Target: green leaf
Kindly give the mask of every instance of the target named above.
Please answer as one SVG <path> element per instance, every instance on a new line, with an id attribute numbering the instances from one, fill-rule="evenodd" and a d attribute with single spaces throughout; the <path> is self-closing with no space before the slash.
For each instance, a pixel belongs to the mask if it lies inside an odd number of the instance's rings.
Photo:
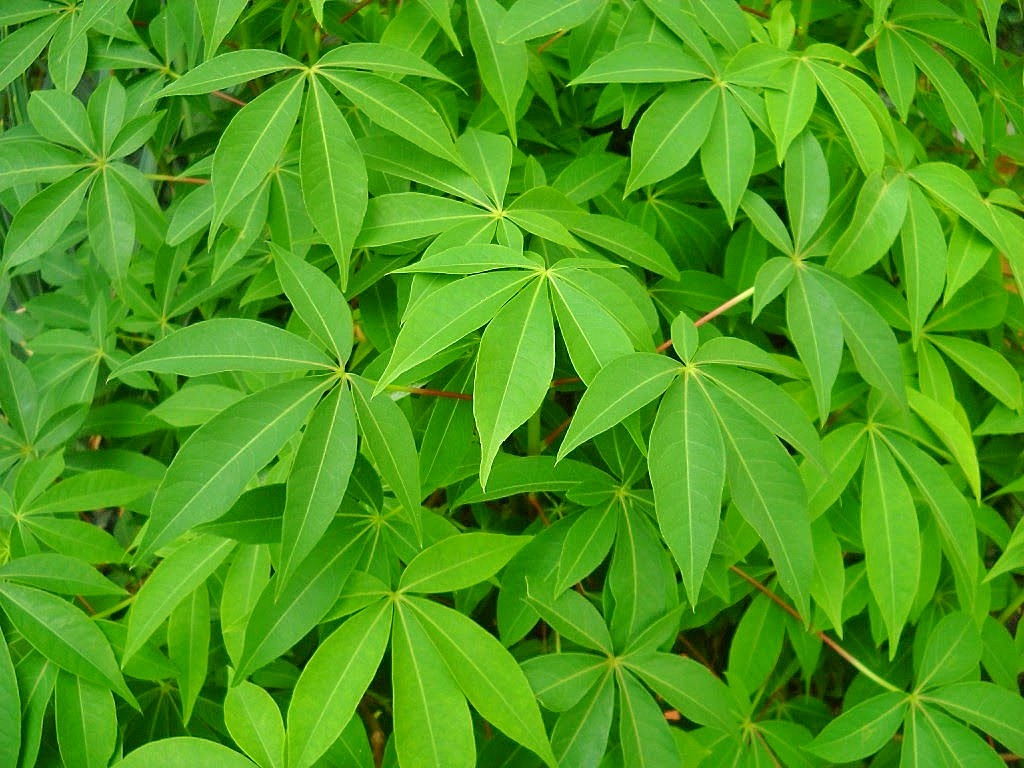
<path id="1" fill-rule="evenodd" d="M 285 731 L 278 705 L 266 690 L 247 681 L 243 681 L 238 685 L 228 688 L 224 703 L 224 722 L 231 737 L 261 768 L 285 768 Z"/>
<path id="2" fill-rule="evenodd" d="M 617 507 L 612 501 L 602 506 L 585 510 L 574 521 L 563 542 L 562 553 L 558 561 L 558 580 L 555 587 L 555 593 L 564 591 L 598 568 L 606 557 L 613 543 L 617 526 Z"/>
<path id="3" fill-rule="evenodd" d="M 436 235 L 451 229 L 464 222 L 483 219 L 486 214 L 482 209 L 462 202 L 434 195 L 415 192 L 406 192 L 376 196 L 369 201 L 362 228 L 355 242 L 355 247 L 368 247 L 386 245 Z"/>
<path id="4" fill-rule="evenodd" d="M 657 516 L 661 534 L 678 564 L 690 603 L 697 606 L 701 586 L 718 532 L 725 475 L 725 447 L 711 405 L 702 389 L 694 383 L 692 376 L 685 375 L 676 379 L 664 395 L 651 432 L 648 460 Z"/>
<path id="5" fill-rule="evenodd" d="M 850 762 L 864 758 L 877 752 L 889 742 L 896 732 L 908 706 L 906 693 L 888 692 L 870 698 L 851 708 L 827 725 L 805 749 L 834 762 Z"/>
<path id="6" fill-rule="evenodd" d="M 666 357 L 649 353 L 636 353 L 618 358 L 600 370 L 579 402 L 572 422 L 558 452 L 559 460 L 584 442 L 614 426 L 662 394 L 682 371 L 682 366 L 678 362 Z"/>
<path id="7" fill-rule="evenodd" d="M 820 466 L 823 461 L 819 437 L 799 404 L 783 389 L 766 378 L 755 373 L 719 365 L 705 365 L 700 367 L 703 375 L 773 433 L 784 440 Z"/>
<path id="8" fill-rule="evenodd" d="M 56 6 L 50 6 L 52 14 L 49 18 L 38 19 L 22 26 L 5 37 L 0 43 L 0 88 L 4 89 L 23 74 L 39 56 L 64 18 L 64 14 L 57 12 Z"/>
<path id="9" fill-rule="evenodd" d="M 138 652 L 178 605 L 199 586 L 224 562 L 235 546 L 235 542 L 207 535 L 201 535 L 187 542 L 158 564 L 139 589 L 128 615 L 124 657 L 128 659 Z"/>
<path id="10" fill-rule="evenodd" d="M 519 271 L 500 271 L 470 276 L 444 285 L 410 308 L 407 313 L 387 365 L 377 385 L 378 392 L 410 369 L 428 360 L 491 320 L 502 307 L 521 290 L 532 274 Z"/>
<path id="11" fill-rule="evenodd" d="M 419 260 L 395 271 L 396 273 L 462 275 L 467 275 L 502 269 L 518 269 L 537 270 L 539 265 L 533 258 L 506 246 L 495 244 L 474 244 L 454 247 L 426 255 Z"/>
<path id="12" fill-rule="evenodd" d="M 545 709 L 556 712 L 563 712 L 575 706 L 607 673 L 602 658 L 594 654 L 573 652 L 536 655 L 524 661 L 521 666 L 537 699 Z"/>
<path id="13" fill-rule="evenodd" d="M 602 7 L 604 0 L 570 0 L 563 2 L 548 0 L 517 0 L 505 15 L 497 30 L 499 42 L 505 44 L 525 41 L 549 35 L 562 30 L 569 30 L 584 23 Z"/>
<path id="14" fill-rule="evenodd" d="M 944 549 L 958 579 L 971 588 L 967 592 L 974 592 L 978 575 L 978 560 L 977 535 L 974 516 L 970 506 L 947 472 L 919 448 L 900 436 L 886 432 L 884 437 L 890 448 L 929 506 L 943 540 Z"/>
<path id="15" fill-rule="evenodd" d="M 852 354 L 856 368 L 865 381 L 886 393 L 903 407 L 906 401 L 906 395 L 902 360 L 896 339 L 888 323 L 884 320 L 876 307 L 847 285 L 825 271 L 816 270 L 815 274 L 831 297 L 842 324 L 846 343 Z"/>
<path id="16" fill-rule="evenodd" d="M 0 632 L 0 759 L 9 765 L 16 765 L 21 745 L 22 706 L 15 669 L 7 642 L 1 629 Z"/>
<path id="17" fill-rule="evenodd" d="M 797 136 L 785 156 L 785 169 L 784 188 L 790 226 L 797 251 L 801 251 L 809 242 L 824 220 L 830 199 L 830 189 L 828 167 L 820 144 L 810 131 L 805 131 Z"/>
<path id="18" fill-rule="evenodd" d="M 457 148 L 465 166 L 487 195 L 494 207 L 501 208 L 504 200 L 513 159 L 513 146 L 507 137 L 470 128 L 458 138 Z"/>
<path id="19" fill-rule="evenodd" d="M 679 273 L 670 256 L 661 244 L 653 237 L 639 227 L 616 217 L 594 214 L 571 222 L 570 229 L 574 234 L 615 254 L 632 263 L 671 279 L 678 279 Z"/>
<path id="20" fill-rule="evenodd" d="M 281 554 L 278 561 L 279 589 L 287 582 L 296 568 L 311 551 L 332 521 L 347 487 L 357 453 L 357 438 L 356 419 L 351 394 L 347 385 L 339 385 L 315 408 L 296 452 L 292 471 L 288 478 L 281 537 Z"/>
<path id="21" fill-rule="evenodd" d="M 320 71 L 321 76 L 327 80 L 372 121 L 418 146 L 431 154 L 461 166 L 461 161 L 453 143 L 449 129 L 442 118 L 430 103 L 413 88 L 383 76 L 372 73 L 347 70 Z"/>
<path id="22" fill-rule="evenodd" d="M 880 172 L 884 163 L 884 147 L 880 130 L 875 120 L 846 78 L 855 79 L 854 75 L 844 72 L 837 68 L 817 62 L 809 62 L 820 89 L 828 101 L 851 145 L 855 157 L 863 172 L 867 176 Z"/>
<path id="23" fill-rule="evenodd" d="M 277 574 L 260 593 L 246 622 L 244 643 L 234 679 L 235 684 L 283 654 L 322 621 L 336 602 L 365 548 L 364 533 L 337 518 L 307 558 L 303 561 L 287 584 L 280 591 L 276 587 Z"/>
<path id="24" fill-rule="evenodd" d="M 733 695 L 724 683 L 705 667 L 692 659 L 667 653 L 648 653 L 627 658 L 624 663 L 683 716 L 694 723 L 728 732 L 733 731 L 743 719 L 734 702 Z"/>
<path id="25" fill-rule="evenodd" d="M 888 633 L 890 659 L 895 656 L 899 639 L 917 595 L 921 571 L 921 538 L 913 498 L 891 452 L 878 439 L 871 439 L 868 445 L 862 480 L 861 531 L 863 537 L 868 584 L 879 608 Z"/>
<path id="26" fill-rule="evenodd" d="M 365 164 L 346 120 L 317 78 L 313 77 L 307 94 L 301 134 L 300 166 L 299 170 L 305 207 L 314 225 L 330 246 L 339 265 L 343 289 L 348 279 L 350 253 L 361 226 L 367 205 L 367 185 Z"/>
<path id="27" fill-rule="evenodd" d="M 569 84 L 573 86 L 588 83 L 665 83 L 689 81 L 711 77 L 711 73 L 702 63 L 685 52 L 682 47 L 658 41 L 628 43 L 611 51 L 595 61 Z"/>
<path id="28" fill-rule="evenodd" d="M 928 315 L 942 294 L 945 279 L 947 255 L 946 243 L 938 217 L 918 187 L 912 185 L 909 189 L 909 202 L 900 235 L 903 264 L 903 274 L 906 290 L 912 332 L 915 338 L 919 337 Z"/>
<path id="29" fill-rule="evenodd" d="M 744 194 L 741 200 L 741 207 L 759 234 L 773 246 L 786 254 L 793 254 L 794 250 L 792 240 L 781 219 L 772 207 L 758 194 L 748 189 Z"/>
<path id="30" fill-rule="evenodd" d="M 74 221 L 81 208 L 88 188 L 94 177 L 89 172 L 81 171 L 54 183 L 32 197 L 16 212 L 5 237 L 2 265 L 3 269 L 10 269 L 41 256 L 54 246 Z"/>
<path id="31" fill-rule="evenodd" d="M 259 470 L 265 466 L 297 431 L 323 392 L 326 383 L 321 379 L 304 378 L 290 381 L 259 391 L 230 406 L 195 431 L 181 447 L 175 456 L 154 496 L 149 521 L 143 534 L 135 560 L 140 561 L 194 526 L 214 520 L 229 509 Z"/>
<path id="32" fill-rule="evenodd" d="M 272 245 L 276 272 L 283 288 L 297 314 L 320 342 L 327 347 L 336 361 L 345 362 L 350 355 L 353 342 L 353 331 L 351 311 L 345 298 L 331 279 L 320 270 L 290 252 Z"/>
<path id="33" fill-rule="evenodd" d="M 965 682 L 946 686 L 928 693 L 927 702 L 937 704 L 953 715 L 977 727 L 997 740 L 1012 752 L 1019 754 L 1024 753 L 1024 701 L 1020 695 L 988 682 Z"/>
<path id="34" fill-rule="evenodd" d="M 149 742 L 131 752 L 115 764 L 114 768 L 188 768 L 201 765 L 205 768 L 256 768 L 255 764 L 242 755 L 218 743 L 199 738 L 189 737 L 172 737 Z"/>
<path id="35" fill-rule="evenodd" d="M 901 760 L 912 765 L 969 765 L 984 768 L 997 768 L 1005 764 L 992 747 L 973 731 L 947 716 L 934 707 L 923 707 L 918 710 L 912 710 L 905 726 L 905 743 Z"/>
<path id="36" fill-rule="evenodd" d="M 680 758 L 664 715 L 658 705 L 647 693 L 633 675 L 620 669 L 616 670 L 619 698 L 619 735 L 623 756 L 628 765 L 640 768 L 673 765 L 679 762 Z"/>
<path id="37" fill-rule="evenodd" d="M 64 600 L 35 588 L 0 582 L 0 604 L 14 628 L 41 654 L 62 669 L 98 685 L 112 689 L 133 706 L 138 707 L 125 682 L 109 643 L 100 630 L 87 616 Z"/>
<path id="38" fill-rule="evenodd" d="M 466 700 L 455 679 L 414 612 L 415 608 L 399 603 L 391 645 L 395 751 L 403 768 L 472 768 L 477 764 L 471 718 Z"/>
<path id="39" fill-rule="evenodd" d="M 831 392 L 838 373 L 842 355 L 843 333 L 837 310 L 829 293 L 816 274 L 805 269 L 797 269 L 787 291 L 786 306 L 786 315 L 790 336 L 801 360 L 807 368 L 816 398 L 820 422 L 824 425 L 831 409 Z"/>
<path id="40" fill-rule="evenodd" d="M 23 512 L 31 515 L 42 514 L 79 513 L 105 507 L 118 507 L 127 506 L 153 489 L 156 483 L 152 478 L 138 476 L 116 469 L 98 469 L 64 478 L 61 482 L 50 487 L 26 505 Z"/>
<path id="41" fill-rule="evenodd" d="M 976 499 L 980 499 L 980 470 L 975 445 L 969 433 L 959 420 L 937 401 L 913 389 L 907 389 L 907 396 L 910 407 L 939 438 L 960 467 Z"/>
<path id="42" fill-rule="evenodd" d="M 305 372 L 311 369 L 332 368 L 330 360 L 310 342 L 290 332 L 256 320 L 222 317 L 199 322 L 181 328 L 156 342 L 113 370 L 110 377 L 117 378 L 139 371 L 197 376 L 228 371 L 247 371 L 265 373 Z"/>
<path id="43" fill-rule="evenodd" d="M 469 24 L 469 38 L 475 55 L 479 76 L 487 92 L 498 106 L 505 119 L 513 144 L 517 144 L 517 106 L 526 86 L 529 66 L 527 49 L 524 42 L 508 43 L 501 41 L 504 30 L 504 21 L 508 13 L 496 0 L 472 0 L 466 4 Z"/>
<path id="44" fill-rule="evenodd" d="M 790 152 L 794 142 L 802 133 L 806 136 L 811 136 L 810 132 L 803 132 L 806 126 L 813 112 L 817 99 L 817 84 L 812 70 L 798 59 L 792 66 L 787 76 L 786 87 L 783 91 L 765 90 L 764 95 L 768 121 L 776 140 L 776 152 L 777 162 L 781 163 L 786 157 L 788 167 Z M 824 179 L 814 179 L 819 183 L 827 183 L 827 174 Z M 824 205 L 827 201 L 827 195 L 824 201 L 819 201 Z"/>
<path id="45" fill-rule="evenodd" d="M 721 87 L 719 104 L 706 139 L 701 146 L 701 166 L 709 188 L 724 210 L 728 222 L 731 227 L 753 170 L 755 155 L 755 147 L 753 131 L 738 99 L 727 89 Z"/>
<path id="46" fill-rule="evenodd" d="M 271 87 L 240 109 L 225 129 L 214 153 L 211 175 L 214 197 L 214 209 L 211 231 L 216 233 L 227 214 L 240 200 L 259 187 L 278 161 L 300 113 L 304 78 L 293 77 Z"/>
<path id="47" fill-rule="evenodd" d="M 610 655 L 613 648 L 613 641 L 604 620 L 592 603 L 571 589 L 558 596 L 534 593 L 527 582 L 527 600 L 553 629 L 568 640 L 583 647 Z"/>
<path id="48" fill-rule="evenodd" d="M 198 586 L 174 609 L 169 618 L 167 631 L 169 660 L 180 670 L 176 677 L 177 685 L 182 704 L 182 722 L 188 725 L 209 670 L 211 621 L 208 589 L 204 583 Z"/>
<path id="49" fill-rule="evenodd" d="M 480 532 L 469 532 L 455 536 L 447 537 L 420 552 L 408 565 L 403 572 L 399 585 L 400 590 L 418 593 L 452 592 L 472 586 L 488 579 L 504 567 L 513 556 L 529 541 L 529 537 Z"/>
<path id="50" fill-rule="evenodd" d="M 170 84 L 157 94 L 158 98 L 189 95 L 204 94 L 223 89 L 280 71 L 300 68 L 302 64 L 293 58 L 277 51 L 257 49 L 241 49 L 223 53 L 210 60 L 200 64 Z M 227 6 L 224 2 L 216 3 L 202 0 L 203 5 Z"/>
<path id="51" fill-rule="evenodd" d="M 358 704 L 375 676 L 386 649 L 391 628 L 392 606 L 388 601 L 381 601 L 350 618 L 323 641 L 306 664 L 295 686 L 288 711 L 288 765 L 302 768 L 313 765 L 338 737 L 355 712 Z"/>
<path id="52" fill-rule="evenodd" d="M 813 573 L 813 549 L 804 486 L 791 457 L 773 435 L 729 401 L 713 387 L 705 388 L 721 427 L 727 454 L 727 474 L 732 497 L 744 518 L 754 529 L 766 546 L 783 587 L 796 603 L 799 614 L 807 616 L 808 589 Z"/>
<path id="53" fill-rule="evenodd" d="M 626 193 L 669 177 L 686 166 L 706 139 L 718 106 L 716 98 L 717 90 L 705 83 L 689 83 L 670 87 L 654 101 L 641 117 L 636 126 L 631 147 L 631 162 L 629 178 L 626 184 Z"/>
<path id="54" fill-rule="evenodd" d="M 246 5 L 245 0 L 197 0 L 196 8 L 205 41 L 204 55 L 208 60 L 215 54 L 223 40 L 235 25 Z"/>
<path id="55" fill-rule="evenodd" d="M 954 612 L 942 618 L 929 633 L 928 640 L 918 668 L 916 681 L 919 689 L 923 689 L 957 682 L 976 670 L 981 661 L 983 648 L 981 634 L 973 618 L 962 612 Z"/>
<path id="56" fill-rule="evenodd" d="M 323 54 L 316 63 L 316 67 L 336 68 L 365 70 L 423 77 L 452 82 L 448 76 L 409 50 L 393 45 L 377 42 L 348 42 L 343 45 L 332 49 Z"/>
<path id="57" fill-rule="evenodd" d="M 894 104 L 902 121 L 906 123 L 915 93 L 917 73 L 912 52 L 905 41 L 906 37 L 893 29 L 886 27 L 878 37 L 876 49 L 876 58 L 882 83 Z"/>
<path id="58" fill-rule="evenodd" d="M 577 704 L 560 716 L 553 730 L 551 741 L 553 750 L 560 765 L 598 766 L 607 748 L 613 718 L 615 698 L 614 677 L 609 671 Z"/>
<path id="59" fill-rule="evenodd" d="M 108 765 L 117 740 L 117 719 L 114 698 L 108 687 L 99 685 L 63 671 L 58 674 L 55 688 L 54 711 L 58 745 L 64 765 L 68 768 L 103 768 Z"/>
<path id="60" fill-rule="evenodd" d="M 87 155 L 94 155 L 96 140 L 86 108 L 74 95 L 58 90 L 40 90 L 33 93 L 28 103 L 28 116 L 37 132 L 44 138 L 56 143 L 70 146 Z"/>
<path id="61" fill-rule="evenodd" d="M 938 93 L 953 125 L 961 131 L 970 146 L 979 157 L 984 158 L 983 139 L 983 122 L 974 95 L 951 63 L 929 43 L 913 34 L 900 36 L 911 53 L 918 67 Z"/>
<path id="62" fill-rule="evenodd" d="M 863 272 L 879 261 L 895 240 L 904 222 L 908 206 L 909 186 L 905 175 L 896 174 L 886 178 L 879 173 L 869 176 L 858 194 L 856 207 L 849 225 L 835 244 L 825 266 L 843 275 L 850 276 Z"/>
<path id="63" fill-rule="evenodd" d="M 979 385 L 993 395 L 1009 408 L 1018 411 L 1024 408 L 1024 395 L 1019 375 L 1007 359 L 997 351 L 987 346 L 959 337 L 944 335 L 929 335 L 928 339 Z"/>
<path id="64" fill-rule="evenodd" d="M 124 596 L 125 590 L 103 576 L 95 569 L 78 559 L 55 553 L 40 553 L 20 557 L 0 565 L 0 580 L 9 580 L 51 592 L 69 595 L 105 595 Z"/>
<path id="65" fill-rule="evenodd" d="M 135 245 L 135 214 L 127 194 L 118 180 L 107 173 L 101 173 L 92 186 L 88 197 L 87 212 L 90 246 L 111 279 L 118 284 L 124 281 Z"/>
<path id="66" fill-rule="evenodd" d="M 540 407 L 549 390 L 555 362 L 555 336 L 546 280 L 537 279 L 505 304 L 493 317 L 481 339 L 474 383 L 473 411 L 482 450 L 480 470 L 481 485 L 485 487 L 492 463 L 503 442 Z"/>
<path id="67" fill-rule="evenodd" d="M 382 479 L 391 489 L 404 509 L 406 518 L 413 526 L 419 538 L 422 534 L 420 527 L 420 502 L 422 497 L 415 440 L 406 417 L 392 399 L 385 395 L 373 395 L 369 382 L 357 376 L 348 378 L 352 388 L 354 404 L 365 449 L 376 466 Z"/>
<path id="68" fill-rule="evenodd" d="M 557 765 L 549 744 L 534 695 L 525 676 L 511 655 L 493 636 L 463 614 L 433 602 L 419 598 L 409 598 L 409 605 L 429 637 L 465 696 L 482 717 L 518 743 L 532 750 L 550 766 Z"/>

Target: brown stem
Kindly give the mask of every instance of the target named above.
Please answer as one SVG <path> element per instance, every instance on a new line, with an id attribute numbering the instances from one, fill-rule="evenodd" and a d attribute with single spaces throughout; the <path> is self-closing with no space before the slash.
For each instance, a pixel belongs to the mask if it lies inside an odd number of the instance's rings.
<path id="1" fill-rule="evenodd" d="M 373 2 L 373 0 L 361 0 L 339 19 L 339 24 L 343 24 L 347 22 L 362 10 Z"/>
<path id="2" fill-rule="evenodd" d="M 746 6 L 741 4 L 739 7 L 745 12 L 763 19 L 771 18 L 769 14 L 763 11 Z"/>
<path id="3" fill-rule="evenodd" d="M 548 48 L 556 42 L 569 31 L 566 29 L 561 29 L 540 45 L 538 47 L 536 51 L 538 55 L 544 52 Z"/>
<path id="4" fill-rule="evenodd" d="M 544 448 L 550 446 L 553 441 L 567 429 L 572 420 L 571 417 L 567 418 L 543 439 Z"/>
<path id="5" fill-rule="evenodd" d="M 247 102 L 220 90 L 216 90 L 211 93 L 212 96 L 237 105 L 240 106 L 245 106 Z"/>

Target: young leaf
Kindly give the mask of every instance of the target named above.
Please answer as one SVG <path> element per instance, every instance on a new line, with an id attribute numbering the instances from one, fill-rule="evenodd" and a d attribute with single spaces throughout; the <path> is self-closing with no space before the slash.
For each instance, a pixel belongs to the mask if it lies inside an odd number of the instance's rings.
<path id="1" fill-rule="evenodd" d="M 367 185 L 365 164 L 346 120 L 317 78 L 313 77 L 308 91 L 302 125 L 299 172 L 306 211 L 316 228 L 331 248 L 339 265 L 342 288 L 347 284 L 350 252 L 363 220 L 367 205 Z"/>
<path id="2" fill-rule="evenodd" d="M 678 565 L 691 604 L 697 606 L 703 577 L 717 536 L 725 476 L 725 450 L 720 429 L 705 394 L 689 374 L 676 379 L 664 395 L 651 433 L 648 460 L 657 516 L 661 533 Z"/>
<path id="3" fill-rule="evenodd" d="M 194 432 L 176 454 L 155 494 L 148 523 L 141 539 L 135 561 L 140 561 L 194 526 L 214 520 L 229 509 L 258 471 L 267 464 L 296 432 L 322 394 L 326 383 L 320 379 L 304 378 L 290 381 L 257 392 L 227 408 Z"/>
<path id="4" fill-rule="evenodd" d="M 527 286 L 498 311 L 483 334 L 477 360 L 474 388 L 473 410 L 482 449 L 480 476 L 481 485 L 485 487 L 492 463 L 501 445 L 511 433 L 537 411 L 548 392 L 555 362 L 555 337 L 546 280 L 537 279 L 532 286 Z"/>
<path id="5" fill-rule="evenodd" d="M 358 704 L 374 677 L 386 649 L 391 628 L 392 606 L 388 601 L 383 601 L 365 609 L 348 620 L 323 641 L 306 664 L 295 686 L 288 711 L 288 765 L 303 768 L 313 765 L 338 737 L 355 712 Z"/>

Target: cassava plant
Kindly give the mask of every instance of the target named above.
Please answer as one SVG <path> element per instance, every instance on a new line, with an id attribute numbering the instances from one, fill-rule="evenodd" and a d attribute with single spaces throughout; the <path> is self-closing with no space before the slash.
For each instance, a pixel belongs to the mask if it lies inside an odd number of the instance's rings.
<path id="1" fill-rule="evenodd" d="M 473 768 L 712 768 L 716 766 L 1007 766 L 1024 761 L 1024 522 L 1024 201 L 1024 30 L 1018 5 L 994 0 L 288 0 L 0 0 L 0 182 L 0 768 Z"/>

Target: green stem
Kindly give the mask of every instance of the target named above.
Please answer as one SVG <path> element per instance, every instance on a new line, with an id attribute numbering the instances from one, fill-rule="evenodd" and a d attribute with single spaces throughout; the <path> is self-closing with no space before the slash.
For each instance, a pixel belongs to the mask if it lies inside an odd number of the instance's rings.
<path id="1" fill-rule="evenodd" d="M 809 25 L 811 18 L 811 13 L 813 6 L 813 0 L 802 0 L 797 21 L 796 38 L 796 49 L 803 50 L 806 46 Z"/>

